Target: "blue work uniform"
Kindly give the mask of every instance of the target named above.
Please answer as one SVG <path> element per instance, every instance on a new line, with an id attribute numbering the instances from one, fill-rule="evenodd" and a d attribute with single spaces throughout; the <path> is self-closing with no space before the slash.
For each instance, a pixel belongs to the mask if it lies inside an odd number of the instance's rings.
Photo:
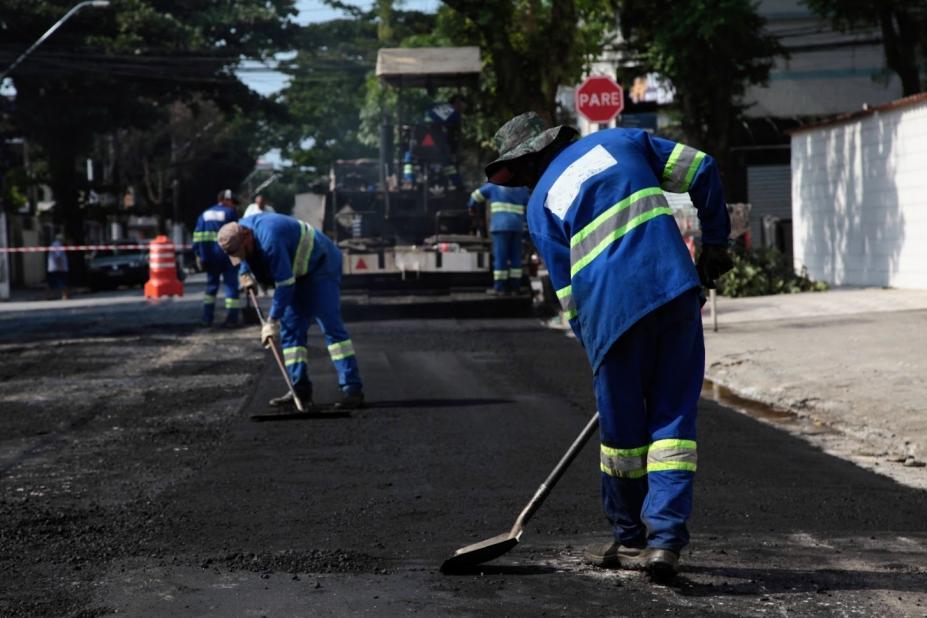
<path id="1" fill-rule="evenodd" d="M 342 272 L 342 256 L 336 245 L 327 237 L 307 223 L 289 216 L 273 213 L 260 213 L 241 220 L 240 225 L 253 231 L 254 251 L 243 264 L 243 272 L 251 272 L 262 285 L 273 285 L 275 289 L 269 317 L 280 321 L 282 351 L 287 369 L 296 391 L 311 389 L 308 367 L 308 330 L 313 319 L 321 328 L 330 357 L 336 369 L 341 390 L 346 393 L 362 391 L 362 383 L 352 342 L 340 315 L 340 284 Z"/>
<path id="2" fill-rule="evenodd" d="M 220 280 L 223 284 L 225 293 L 226 323 L 237 323 L 240 305 L 238 279 L 238 267 L 233 265 L 226 254 L 217 243 L 218 230 L 227 223 L 237 221 L 238 217 L 235 210 L 222 204 L 216 204 L 203 212 L 198 218 L 193 233 L 193 244 L 194 252 L 198 256 L 207 275 L 207 283 L 204 298 L 202 321 L 206 324 L 210 324 L 214 321 L 215 306 Z"/>
<path id="3" fill-rule="evenodd" d="M 522 187 L 506 187 L 490 183 L 486 183 L 471 193 L 468 205 L 471 211 L 482 205 L 489 208 L 490 216 L 490 230 L 493 241 L 493 274 L 494 288 L 498 291 L 517 290 L 522 277 L 522 244 L 526 209 L 530 195 L 529 189 Z"/>
<path id="4" fill-rule="evenodd" d="M 603 130 L 569 144 L 554 158 L 534 189 L 528 207 L 528 226 L 535 244 L 547 266 L 560 303 L 591 363 L 600 418 L 602 490 L 604 507 L 619 542 L 678 551 L 688 543 L 687 521 L 691 512 L 693 476 L 696 469 L 696 413 L 704 371 L 704 346 L 700 310 L 699 279 L 663 191 L 689 194 L 698 211 L 704 243 L 726 245 L 730 224 L 716 163 L 710 156 L 693 148 L 634 130 Z"/>

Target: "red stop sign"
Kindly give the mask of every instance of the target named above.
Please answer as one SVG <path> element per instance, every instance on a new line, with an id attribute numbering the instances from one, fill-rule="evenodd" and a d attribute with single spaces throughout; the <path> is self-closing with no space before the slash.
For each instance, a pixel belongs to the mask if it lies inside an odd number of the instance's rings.
<path id="1" fill-rule="evenodd" d="M 605 76 L 590 76 L 575 90 L 575 103 L 577 111 L 587 118 L 590 122 L 601 123 L 608 122 L 623 110 L 623 90 L 612 78 Z"/>

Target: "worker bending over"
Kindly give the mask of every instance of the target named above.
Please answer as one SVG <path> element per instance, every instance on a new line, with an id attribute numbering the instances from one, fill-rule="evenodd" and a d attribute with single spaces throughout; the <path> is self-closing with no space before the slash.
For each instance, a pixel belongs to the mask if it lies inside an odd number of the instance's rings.
<path id="1" fill-rule="evenodd" d="M 340 316 L 340 284 L 342 268 L 342 256 L 336 245 L 320 232 L 304 222 L 289 216 L 271 213 L 259 213 L 225 226 L 219 232 L 218 243 L 235 263 L 242 262 L 241 287 L 246 290 L 255 286 L 254 278 L 263 285 L 272 285 L 275 289 L 268 319 L 262 328 L 261 341 L 265 347 L 272 345 L 273 338 L 280 340 L 285 363 L 296 393 L 302 402 L 311 405 L 313 392 L 308 370 L 307 338 L 311 321 L 315 320 L 321 329 L 332 361 L 337 371 L 342 397 L 335 407 L 346 408 L 362 407 L 364 401 L 361 378 L 352 342 Z M 294 405 L 292 393 L 288 391 L 284 396 L 270 400 L 272 406 Z"/>
<path id="2" fill-rule="evenodd" d="M 198 217 L 193 234 L 193 247 L 199 270 L 205 270 L 207 278 L 201 322 L 206 326 L 213 323 L 218 289 L 221 281 L 224 286 L 226 315 L 224 325 L 229 326 L 237 325 L 239 318 L 239 306 L 238 267 L 233 264 L 216 243 L 219 229 L 227 223 L 236 221 L 238 217 L 234 205 L 232 190 L 225 190 L 219 193 L 216 204 L 206 210 Z"/>
<path id="3" fill-rule="evenodd" d="M 600 131 L 580 139 L 574 129 L 562 125 L 548 130 L 539 116 L 529 112 L 507 122 L 494 137 L 500 156 L 485 169 L 491 183 L 533 188 L 527 214 L 529 229 L 572 328 L 587 354 L 593 370 L 601 439 L 600 465 L 604 510 L 613 527 L 614 540 L 585 550 L 586 561 L 605 567 L 646 568 L 657 581 L 675 576 L 680 551 L 690 541 L 686 523 L 692 510 L 693 478 L 696 468 L 696 412 L 705 366 L 699 282 L 707 286 L 732 267 L 727 248 L 730 223 L 715 161 L 702 151 L 636 130 L 614 129 Z M 697 268 L 692 262 L 663 191 L 689 194 L 701 221 L 703 247 Z"/>
<path id="4" fill-rule="evenodd" d="M 522 276 L 522 245 L 526 206 L 531 192 L 525 187 L 509 187 L 486 183 L 471 193 L 468 205 L 472 213 L 481 204 L 490 212 L 490 230 L 493 242 L 493 292 L 497 294 L 518 292 Z"/>

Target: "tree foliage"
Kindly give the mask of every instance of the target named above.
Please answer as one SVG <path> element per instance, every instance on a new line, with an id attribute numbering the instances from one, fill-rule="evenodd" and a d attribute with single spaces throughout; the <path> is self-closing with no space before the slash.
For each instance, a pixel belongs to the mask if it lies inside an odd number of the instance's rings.
<path id="1" fill-rule="evenodd" d="M 689 144 L 715 154 L 723 174 L 730 175 L 732 166 L 730 151 L 733 135 L 745 109 L 743 98 L 748 86 L 766 83 L 776 56 L 785 53 L 776 38 L 764 30 L 765 20 L 757 14 L 752 0 L 620 0 L 621 22 L 626 48 L 639 67 L 661 73 L 673 83 L 682 136 Z"/>
<path id="2" fill-rule="evenodd" d="M 109 9 L 86 9 L 75 16 L 12 74 L 17 92 L 14 122 L 23 135 L 39 144 L 47 159 L 50 181 L 57 202 L 56 213 L 63 215 L 69 236 L 77 241 L 83 237 L 82 216 L 77 199 L 83 184 L 76 163 L 90 151 L 97 135 L 127 128 L 144 129 L 168 120 L 169 103 L 181 101 L 194 108 L 206 100 L 228 115 L 255 113 L 262 109 L 262 101 L 236 78 L 232 70 L 245 58 L 265 58 L 286 44 L 291 30 L 287 17 L 293 13 L 293 0 L 187 0 L 183 2 L 164 0 L 113 0 Z M 0 15 L 1 60 L 8 64 L 75 3 L 71 0 L 5 0 Z"/>
<path id="3" fill-rule="evenodd" d="M 927 57 L 927 0 L 804 0 L 805 4 L 821 16 L 831 20 L 837 29 L 845 31 L 860 27 L 876 27 L 882 34 L 886 65 L 899 76 L 905 97 L 922 91 L 924 68 Z"/>

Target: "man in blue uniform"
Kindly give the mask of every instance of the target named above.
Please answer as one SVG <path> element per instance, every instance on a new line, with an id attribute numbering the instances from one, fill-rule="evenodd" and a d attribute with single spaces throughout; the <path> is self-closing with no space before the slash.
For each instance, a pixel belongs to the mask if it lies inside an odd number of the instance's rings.
<path id="1" fill-rule="evenodd" d="M 227 223 L 236 221 L 238 217 L 235 209 L 231 190 L 225 190 L 219 193 L 216 204 L 203 212 L 198 218 L 193 233 L 193 246 L 199 268 L 206 271 L 207 279 L 202 315 L 202 324 L 211 325 L 214 319 L 216 298 L 221 279 L 224 287 L 226 314 L 225 325 L 232 326 L 238 324 L 239 302 L 238 267 L 233 265 L 226 254 L 220 249 L 216 242 L 219 229 Z"/>
<path id="2" fill-rule="evenodd" d="M 648 569 L 657 581 L 675 576 L 680 550 L 689 542 L 687 523 L 692 507 L 693 476 L 696 469 L 696 412 L 704 371 L 704 348 L 699 284 L 709 285 L 732 266 L 726 249 L 730 225 L 717 167 L 711 157 L 695 149 L 636 130 L 610 129 L 579 139 L 575 130 L 564 126 L 548 129 L 538 115 L 528 112 L 509 121 L 494 137 L 501 156 L 486 168 L 487 178 L 497 184 L 532 187 L 527 218 L 534 243 L 546 264 L 558 298 L 591 363 L 600 421 L 600 464 L 604 510 L 613 527 L 614 540 L 585 550 L 585 559 L 599 566 Z M 697 209 L 702 229 L 703 250 L 697 268 L 692 262 L 663 191 L 688 193 Z"/>
<path id="3" fill-rule="evenodd" d="M 522 240 L 525 218 L 525 212 L 530 193 L 526 187 L 508 187 L 487 183 L 472 192 L 468 204 L 471 212 L 481 205 L 488 208 L 490 215 L 490 230 L 493 241 L 493 292 L 497 294 L 517 292 L 522 278 Z"/>
<path id="4" fill-rule="evenodd" d="M 262 329 L 261 338 L 263 346 L 271 345 L 271 339 L 279 339 L 285 363 L 295 390 L 301 401 L 308 404 L 312 403 L 312 385 L 308 372 L 307 338 L 311 320 L 315 320 L 321 328 L 332 361 L 337 371 L 343 399 L 335 405 L 341 408 L 356 408 L 363 405 L 362 383 L 352 342 L 340 316 L 340 284 L 342 268 L 342 256 L 336 245 L 320 232 L 304 222 L 289 216 L 272 213 L 259 213 L 235 223 L 228 224 L 219 231 L 218 244 L 237 264 L 243 260 L 241 286 L 246 289 L 255 285 L 251 274 L 263 285 L 273 285 L 275 289 L 268 320 Z M 271 400 L 271 406 L 293 405 L 292 393 Z"/>

